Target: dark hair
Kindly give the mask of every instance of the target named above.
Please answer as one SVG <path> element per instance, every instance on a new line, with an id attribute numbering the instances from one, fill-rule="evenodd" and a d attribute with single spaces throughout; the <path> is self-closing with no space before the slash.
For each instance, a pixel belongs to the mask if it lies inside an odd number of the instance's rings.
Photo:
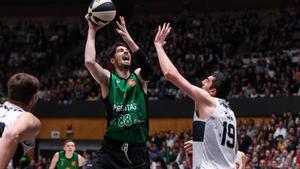
<path id="1" fill-rule="evenodd" d="M 29 74 L 25 73 L 18 73 L 14 75 L 8 80 L 7 86 L 8 88 L 8 98 L 11 100 L 18 101 L 25 104 L 28 104 L 29 102 L 37 92 L 39 87 L 39 80 L 33 76 Z"/>
<path id="2" fill-rule="evenodd" d="M 74 143 L 75 146 L 75 142 L 72 140 L 69 139 L 64 141 L 64 146 L 68 143 L 70 142 Z"/>
<path id="3" fill-rule="evenodd" d="M 216 97 L 224 99 L 227 97 L 231 89 L 231 82 L 230 78 L 225 75 L 224 73 L 220 72 L 214 72 L 213 74 L 212 72 L 212 76 L 216 79 L 213 80 L 212 86 L 214 89 L 215 87 L 217 91 L 216 93 Z"/>
<path id="4" fill-rule="evenodd" d="M 121 42 L 117 42 L 117 43 L 112 46 L 114 47 L 112 47 L 110 52 L 109 55 L 109 60 L 110 58 L 115 56 L 117 47 L 122 46 L 127 48 L 127 50 L 128 48 L 131 54 L 132 54 L 129 47 L 126 43 Z"/>

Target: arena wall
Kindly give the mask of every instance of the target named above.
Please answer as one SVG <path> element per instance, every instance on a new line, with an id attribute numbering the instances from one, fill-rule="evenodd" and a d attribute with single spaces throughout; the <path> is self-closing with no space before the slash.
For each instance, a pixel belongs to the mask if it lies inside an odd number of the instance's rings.
<path id="1" fill-rule="evenodd" d="M 295 113 L 300 111 L 299 102 L 300 104 L 300 97 L 291 96 L 289 97 L 264 98 L 248 99 L 250 98 L 239 99 L 230 99 L 230 106 L 234 111 L 237 117 L 269 117 L 272 113 L 279 114 L 286 111 L 290 111 Z M 33 112 L 39 117 L 50 118 L 65 118 L 69 117 L 74 118 L 94 118 L 105 117 L 105 112 L 103 103 L 99 101 L 74 102 L 70 104 L 66 104 L 54 102 L 50 102 L 40 101 L 35 108 Z M 182 100 L 149 100 L 149 116 L 152 118 L 192 118 L 194 105 L 193 101 L 189 99 Z"/>
<path id="2" fill-rule="evenodd" d="M 41 132 L 38 136 L 38 139 L 42 139 L 46 140 L 51 139 L 51 132 L 55 131 L 60 133 L 60 139 L 64 140 L 68 138 L 67 135 L 67 130 L 71 126 L 73 134 L 72 139 L 77 140 L 102 140 L 105 132 L 106 126 L 106 122 L 105 118 L 41 118 L 42 126 Z M 150 118 L 149 123 L 150 129 L 149 133 L 164 131 L 168 131 L 171 130 L 178 134 L 187 129 L 192 127 L 192 118 Z M 258 125 L 261 121 L 268 122 L 270 118 L 268 117 L 245 117 L 243 118 L 238 118 L 238 121 L 243 121 L 253 119 Z"/>

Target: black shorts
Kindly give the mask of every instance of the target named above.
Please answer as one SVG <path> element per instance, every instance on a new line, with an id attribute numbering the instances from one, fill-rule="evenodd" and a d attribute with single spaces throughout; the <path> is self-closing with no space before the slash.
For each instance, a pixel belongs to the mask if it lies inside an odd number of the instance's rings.
<path id="1" fill-rule="evenodd" d="M 96 157 L 93 161 L 89 168 L 96 169 L 150 169 L 150 164 L 148 151 L 145 143 L 132 144 L 128 143 L 123 143 L 112 141 L 107 141 L 107 140 L 102 144 L 102 148 L 97 152 Z"/>

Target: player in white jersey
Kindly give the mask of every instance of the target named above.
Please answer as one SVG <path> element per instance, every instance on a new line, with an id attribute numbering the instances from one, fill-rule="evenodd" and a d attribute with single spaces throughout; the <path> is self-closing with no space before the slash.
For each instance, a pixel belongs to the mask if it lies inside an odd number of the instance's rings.
<path id="1" fill-rule="evenodd" d="M 224 73 L 216 72 L 202 81 L 202 88 L 193 85 L 186 80 L 178 71 L 172 63 L 165 52 L 163 47 L 166 38 L 170 32 L 171 28 L 168 24 L 164 23 L 162 27 L 159 26 L 154 42 L 159 61 L 160 66 L 166 79 L 178 87 L 191 98 L 195 101 L 195 108 L 193 126 L 193 169 L 235 169 L 235 157 L 237 148 L 236 119 L 234 114 L 225 100 L 224 100 L 230 91 L 231 84 L 230 79 L 226 77 Z"/>
<path id="2" fill-rule="evenodd" d="M 10 78 L 7 85 L 8 89 L 8 100 L 1 104 L 0 105 L 0 169 L 11 169 L 15 168 L 21 157 L 29 150 L 34 146 L 34 140 L 40 129 L 41 124 L 39 120 L 33 115 L 29 112 L 36 103 L 38 99 L 37 93 L 39 86 L 39 82 L 36 78 L 31 75 L 24 73 L 17 73 Z"/>

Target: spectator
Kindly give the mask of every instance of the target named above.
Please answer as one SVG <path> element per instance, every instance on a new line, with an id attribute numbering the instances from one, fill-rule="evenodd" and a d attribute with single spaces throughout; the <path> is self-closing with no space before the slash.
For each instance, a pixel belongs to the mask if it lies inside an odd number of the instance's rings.
<path id="1" fill-rule="evenodd" d="M 285 127 L 284 126 L 283 122 L 281 121 L 280 120 L 278 127 L 277 127 L 273 136 L 275 138 L 277 138 L 280 134 L 285 140 L 287 133 L 287 131 Z"/>

